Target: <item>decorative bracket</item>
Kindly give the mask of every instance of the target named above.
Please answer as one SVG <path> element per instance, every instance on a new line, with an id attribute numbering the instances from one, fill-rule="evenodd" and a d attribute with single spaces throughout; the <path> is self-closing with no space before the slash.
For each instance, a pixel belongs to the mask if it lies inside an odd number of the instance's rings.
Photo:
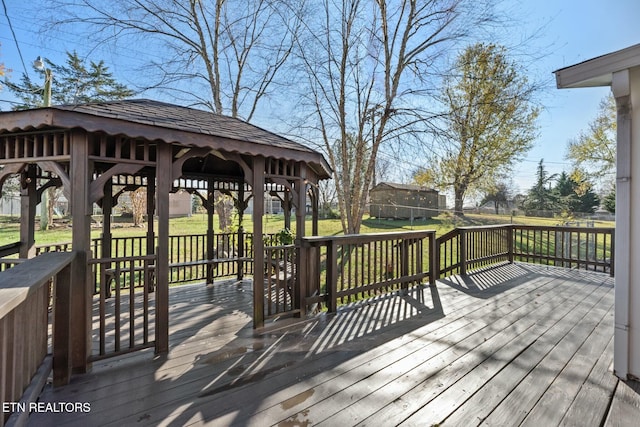
<path id="1" fill-rule="evenodd" d="M 116 175 L 133 175 L 142 169 L 145 165 L 122 163 L 120 163 L 113 166 L 103 173 L 90 184 L 90 203 L 94 203 L 103 198 L 104 196 L 104 187 L 107 181 Z"/>
<path id="2" fill-rule="evenodd" d="M 62 185 L 64 197 L 68 199 L 66 200 L 71 201 L 71 190 L 72 192 L 71 183 L 68 174 L 60 164 L 54 161 L 42 161 L 37 163 L 41 170 L 49 172 L 55 174 L 60 180 Z M 41 193 L 39 190 L 38 196 L 40 197 Z"/>

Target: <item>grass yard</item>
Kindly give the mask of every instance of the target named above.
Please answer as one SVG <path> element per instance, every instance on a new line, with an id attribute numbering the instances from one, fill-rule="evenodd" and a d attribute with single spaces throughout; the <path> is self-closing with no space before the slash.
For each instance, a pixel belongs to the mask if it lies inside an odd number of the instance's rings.
<path id="1" fill-rule="evenodd" d="M 506 215 L 468 214 L 463 218 L 456 218 L 446 212 L 434 218 L 425 220 L 390 220 L 364 217 L 360 233 L 370 233 L 389 232 L 407 230 L 425 230 L 434 229 L 438 237 L 456 227 L 511 223 L 533 225 L 560 225 L 565 221 L 559 218 L 545 218 L 518 216 L 511 217 Z M 170 235 L 176 235 L 197 234 L 206 232 L 207 224 L 206 214 L 196 214 L 191 217 L 170 219 Z M 72 224 L 59 222 L 53 229 L 45 231 L 36 230 L 35 239 L 37 245 L 71 242 Z M 0 246 L 19 241 L 19 217 L 0 216 Z M 112 231 L 114 237 L 144 236 L 146 230 L 146 225 L 141 228 L 125 222 L 115 222 Z M 327 236 L 343 234 L 340 219 L 321 219 L 319 223 L 319 234 Z M 266 215 L 263 221 L 265 233 L 276 233 L 284 227 L 284 220 L 282 215 Z M 252 231 L 252 220 L 247 214 L 243 225 L 246 231 Z M 596 221 L 595 227 L 614 227 L 614 222 Z M 100 236 L 101 231 L 100 227 L 96 226 L 92 229 L 91 237 L 96 238 Z M 307 222 L 307 235 L 311 235 L 311 222 L 308 217 Z M 214 225 L 217 231 L 218 220 L 216 215 L 214 219 Z"/>

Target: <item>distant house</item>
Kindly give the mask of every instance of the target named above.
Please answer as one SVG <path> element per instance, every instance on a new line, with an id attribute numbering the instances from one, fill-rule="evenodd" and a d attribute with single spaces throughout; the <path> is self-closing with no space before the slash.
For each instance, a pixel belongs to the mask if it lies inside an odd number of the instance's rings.
<path id="1" fill-rule="evenodd" d="M 370 216 L 380 218 L 394 218 L 398 219 L 419 218 L 429 218 L 437 216 L 440 208 L 439 203 L 441 198 L 438 191 L 433 189 L 417 185 L 413 185 L 383 182 L 375 186 L 370 192 Z"/>
<path id="2" fill-rule="evenodd" d="M 192 210 L 192 198 L 191 194 L 185 191 L 181 190 L 177 192 L 169 194 L 169 213 L 170 217 L 186 217 L 191 216 Z"/>

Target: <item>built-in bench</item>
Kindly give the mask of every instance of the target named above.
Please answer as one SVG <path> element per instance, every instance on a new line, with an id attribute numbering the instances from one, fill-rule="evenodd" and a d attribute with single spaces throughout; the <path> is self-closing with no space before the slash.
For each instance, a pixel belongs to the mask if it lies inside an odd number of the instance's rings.
<path id="1" fill-rule="evenodd" d="M 294 262 L 281 260 L 278 261 L 274 260 L 269 260 L 266 264 L 270 283 L 282 288 L 286 288 L 287 292 L 291 293 L 296 277 L 296 266 Z"/>

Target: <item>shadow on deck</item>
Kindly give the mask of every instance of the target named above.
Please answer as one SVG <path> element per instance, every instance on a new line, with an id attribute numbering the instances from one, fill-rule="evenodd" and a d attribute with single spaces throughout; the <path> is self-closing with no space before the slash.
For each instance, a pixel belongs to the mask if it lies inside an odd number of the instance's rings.
<path id="1" fill-rule="evenodd" d="M 286 426 L 319 424 L 334 425 L 430 425 L 440 423 L 447 425 L 599 425 L 637 419 L 638 386 L 617 381 L 611 372 L 613 323 L 613 279 L 601 274 L 517 264 L 492 269 L 463 278 L 453 277 L 413 290 L 410 295 L 388 295 L 342 307 L 336 315 L 322 314 L 295 325 L 256 332 L 251 328 L 252 298 L 250 281 L 187 286 L 171 289 L 171 349 L 167 357 L 155 357 L 147 351 L 94 364 L 93 373 L 74 377 L 69 385 L 58 389 L 46 388 L 41 397 L 42 402 L 90 402 L 91 412 L 31 414 L 30 425 L 273 425 Z"/>

